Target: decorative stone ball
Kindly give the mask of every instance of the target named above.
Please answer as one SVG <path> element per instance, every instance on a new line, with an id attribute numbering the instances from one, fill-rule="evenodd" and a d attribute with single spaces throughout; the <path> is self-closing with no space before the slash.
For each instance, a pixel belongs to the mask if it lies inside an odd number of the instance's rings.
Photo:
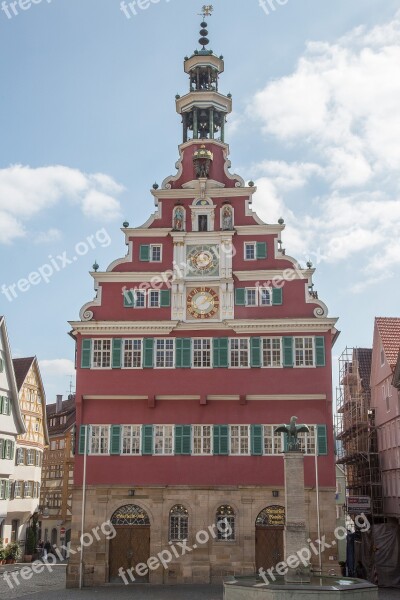
<path id="1" fill-rule="evenodd" d="M 175 97 L 176 99 L 180 99 L 181 96 L 178 94 L 176 94 Z"/>
<path id="2" fill-rule="evenodd" d="M 228 93 L 227 96 L 228 98 L 232 98 L 232 94 L 230 93 Z"/>
<path id="3" fill-rule="evenodd" d="M 313 267 L 313 263 L 310 261 L 308 261 L 307 264 L 308 269 L 311 269 Z"/>
<path id="4" fill-rule="evenodd" d="M 157 190 L 159 187 L 158 183 L 155 182 L 152 187 L 153 187 L 154 190 Z"/>
<path id="5" fill-rule="evenodd" d="M 279 224 L 282 225 L 284 224 L 284 219 L 281 217 L 278 221 Z"/>
<path id="6" fill-rule="evenodd" d="M 220 55 L 219 58 L 221 60 L 225 59 L 224 58 L 223 55 Z"/>
<path id="7" fill-rule="evenodd" d="M 184 58 L 185 61 L 189 60 L 189 58 L 190 57 L 186 56 Z"/>
<path id="8" fill-rule="evenodd" d="M 99 267 L 98 263 L 97 265 L 97 260 L 93 265 L 93 269 L 96 273 L 98 271 Z"/>
<path id="9" fill-rule="evenodd" d="M 123 224 L 123 226 L 124 228 L 128 228 L 129 226 L 129 222 L 125 221 Z"/>
<path id="10" fill-rule="evenodd" d="M 248 182 L 249 187 L 254 187 L 254 185 L 255 185 L 253 181 L 252 180 Z"/>

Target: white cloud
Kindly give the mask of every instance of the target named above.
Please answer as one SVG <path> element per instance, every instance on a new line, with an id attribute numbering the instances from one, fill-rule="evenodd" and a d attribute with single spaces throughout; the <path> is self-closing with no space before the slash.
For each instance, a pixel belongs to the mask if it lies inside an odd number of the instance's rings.
<path id="1" fill-rule="evenodd" d="M 70 376 L 75 374 L 75 369 L 73 361 L 66 359 L 51 359 L 47 360 L 40 360 L 39 363 L 40 369 L 44 376 L 50 377 L 51 376 Z"/>
<path id="2" fill-rule="evenodd" d="M 0 170 L 0 243 L 10 243 L 15 239 L 26 235 L 25 224 L 33 217 L 56 206 L 61 200 L 72 202 L 79 205 L 84 215 L 88 217 L 109 220 L 121 217 L 120 203 L 114 196 L 119 195 L 124 188 L 106 174 L 85 174 L 76 169 L 60 166 L 54 166 L 35 168 L 19 165 L 15 165 Z"/>
<path id="3" fill-rule="evenodd" d="M 49 243 L 60 240 L 62 237 L 62 235 L 61 231 L 55 228 L 51 228 L 46 231 L 37 233 L 34 238 L 34 242 L 38 244 L 44 244 Z"/>
<path id="4" fill-rule="evenodd" d="M 321 253 L 331 263 L 357 259 L 359 283 L 355 282 L 351 291 L 358 293 L 377 280 L 371 273 L 375 269 L 386 278 L 393 276 L 389 266 L 400 265 L 400 191 L 399 179 L 400 159 L 400 76 L 400 11 L 391 21 L 373 28 L 358 27 L 334 43 L 309 42 L 293 73 L 269 83 L 255 95 L 246 112 L 247 118 L 258 118 L 264 133 L 277 139 L 296 157 L 293 163 L 278 161 L 265 161 L 253 167 L 261 179 L 256 181 L 260 191 L 255 199 L 255 208 L 267 222 L 275 221 L 278 216 L 283 216 L 288 225 L 283 238 L 290 254 Z M 284 194 L 311 184 L 318 177 L 318 195 L 299 207 L 285 202 Z"/>

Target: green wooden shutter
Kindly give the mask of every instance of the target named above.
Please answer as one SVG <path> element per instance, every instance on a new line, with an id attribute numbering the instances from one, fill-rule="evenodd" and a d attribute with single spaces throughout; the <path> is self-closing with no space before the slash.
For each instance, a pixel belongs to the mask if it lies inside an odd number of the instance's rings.
<path id="1" fill-rule="evenodd" d="M 262 425 L 252 425 L 250 430 L 251 434 L 251 455 L 263 455 L 263 429 Z"/>
<path id="2" fill-rule="evenodd" d="M 11 457 L 10 455 L 11 460 L 14 460 L 15 443 L 16 442 L 11 442 Z"/>
<path id="3" fill-rule="evenodd" d="M 120 369 L 122 365 L 122 339 L 113 339 L 112 342 L 112 368 L 115 369 Z"/>
<path id="4" fill-rule="evenodd" d="M 171 305 L 171 294 L 170 290 L 161 290 L 160 293 L 160 307 L 170 307 Z"/>
<path id="5" fill-rule="evenodd" d="M 327 440 L 327 427 L 324 423 L 323 425 L 317 425 L 317 439 L 318 455 L 327 455 L 328 453 Z"/>
<path id="6" fill-rule="evenodd" d="M 246 300 L 246 289 L 244 288 L 236 288 L 235 291 L 235 304 L 238 306 L 245 306 Z"/>
<path id="7" fill-rule="evenodd" d="M 10 482 L 11 481 L 7 480 L 5 482 L 5 495 L 4 497 L 7 501 L 7 499 L 10 499 Z"/>
<path id="8" fill-rule="evenodd" d="M 281 288 L 273 288 L 272 293 L 272 304 L 275 305 L 282 305 L 283 303 L 283 289 Z"/>
<path id="9" fill-rule="evenodd" d="M 89 435 L 88 426 L 82 425 L 80 426 L 79 445 L 79 454 L 84 454 L 85 452 L 85 432 L 87 429 L 87 435 Z M 89 440 L 88 438 L 87 445 L 87 453 L 89 450 Z"/>
<path id="10" fill-rule="evenodd" d="M 256 255 L 257 259 L 265 259 L 267 256 L 267 246 L 266 242 L 257 242 L 256 245 Z"/>
<path id="11" fill-rule="evenodd" d="M 3 396 L 0 396 L 0 415 L 3 414 Z"/>
<path id="12" fill-rule="evenodd" d="M 229 455 L 229 441 L 228 437 L 229 431 L 229 426 L 225 425 L 215 425 L 213 428 L 213 449 L 215 455 Z"/>
<path id="13" fill-rule="evenodd" d="M 119 425 L 112 425 L 111 428 L 111 441 L 110 454 L 113 455 L 119 455 L 121 452 L 121 426 Z"/>
<path id="14" fill-rule="evenodd" d="M 140 248 L 140 255 L 139 257 L 140 261 L 147 262 L 151 261 L 150 260 L 150 246 L 148 245 L 141 245 Z"/>
<path id="15" fill-rule="evenodd" d="M 324 337 L 317 336 L 316 338 L 315 336 L 315 344 L 316 366 L 318 367 L 325 367 L 326 365 L 325 350 L 325 341 Z"/>
<path id="16" fill-rule="evenodd" d="M 283 366 L 286 367 L 293 367 L 294 365 L 293 348 L 293 338 L 291 337 L 283 337 Z"/>
<path id="17" fill-rule="evenodd" d="M 154 339 L 152 338 L 145 338 L 143 341 L 144 352 L 143 363 L 143 367 L 146 368 L 153 368 L 154 343 Z"/>
<path id="18" fill-rule="evenodd" d="M 0 358 L 0 373 L 4 371 L 4 363 L 2 358 Z"/>
<path id="19" fill-rule="evenodd" d="M 3 459 L 4 459 L 4 455 L 5 441 L 4 439 L 0 439 L 0 458 Z"/>
<path id="20" fill-rule="evenodd" d="M 8 415 L 11 415 L 12 411 L 12 400 L 10 397 L 8 400 Z"/>
<path id="21" fill-rule="evenodd" d="M 177 338 L 175 343 L 176 351 L 176 368 L 191 368 L 191 338 Z"/>
<path id="22" fill-rule="evenodd" d="M 228 338 L 213 338 L 213 366 L 218 368 L 224 368 L 228 367 L 228 350 L 229 342 Z"/>
<path id="23" fill-rule="evenodd" d="M 251 338 L 250 340 L 251 354 L 251 367 L 261 367 L 261 339 L 259 338 Z"/>
<path id="24" fill-rule="evenodd" d="M 91 356 L 92 340 L 90 339 L 84 339 L 82 340 L 81 361 L 81 368 L 86 369 L 90 369 L 91 367 Z"/>
<path id="25" fill-rule="evenodd" d="M 123 293 L 124 303 L 124 307 L 131 308 L 135 307 L 135 295 L 133 290 L 125 290 Z"/>
<path id="26" fill-rule="evenodd" d="M 175 425 L 175 454 L 180 455 L 191 455 L 191 425 Z"/>
<path id="27" fill-rule="evenodd" d="M 142 454 L 145 455 L 152 455 L 153 453 L 153 425 L 143 425 L 142 430 Z"/>

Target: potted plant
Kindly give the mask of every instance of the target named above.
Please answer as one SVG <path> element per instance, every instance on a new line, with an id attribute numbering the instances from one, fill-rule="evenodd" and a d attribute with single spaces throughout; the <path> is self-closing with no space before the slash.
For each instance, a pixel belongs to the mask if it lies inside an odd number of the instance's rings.
<path id="1" fill-rule="evenodd" d="M 5 554 L 6 564 L 12 564 L 16 562 L 20 555 L 20 548 L 18 542 L 11 542 L 6 546 L 5 550 Z"/>
<path id="2" fill-rule="evenodd" d="M 24 556 L 24 562 L 32 562 L 32 560 L 33 556 L 36 551 L 36 536 L 34 531 L 31 527 L 27 529 L 26 540 L 26 553 Z"/>

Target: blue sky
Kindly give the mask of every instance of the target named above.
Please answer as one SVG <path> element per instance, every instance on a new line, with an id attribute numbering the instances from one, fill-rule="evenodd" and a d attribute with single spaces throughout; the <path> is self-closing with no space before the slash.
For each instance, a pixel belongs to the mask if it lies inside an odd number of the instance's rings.
<path id="1" fill-rule="evenodd" d="M 149 187 L 174 172 L 182 130 L 174 105 L 175 94 L 187 92 L 187 78 L 182 69 L 183 57 L 197 48 L 201 3 L 190 0 L 155 0 L 128 19 L 120 9 L 120 0 L 19 0 L 13 8 L 7 0 L 0 12 L 1 88 L 0 134 L 0 286 L 10 286 L 38 271 L 49 279 L 15 289 L 17 297 L 0 294 L 0 313 L 6 316 L 14 356 L 38 355 L 49 401 L 68 390 L 74 352 L 67 321 L 77 319 L 80 307 L 93 297 L 93 282 L 88 272 L 96 259 L 104 271 L 111 261 L 126 253 L 120 226 L 126 218 L 134 227 L 143 223 L 154 209 Z M 288 226 L 283 239 L 288 253 L 304 263 L 309 256 L 317 265 L 316 288 L 334 316 L 340 317 L 336 355 L 347 345 L 366 346 L 371 345 L 374 316 L 398 316 L 400 244 L 399 164 L 400 160 L 400 17 L 398 0 L 337 0 L 334 4 L 317 0 L 267 0 L 265 11 L 256 0 L 214 0 L 214 15 L 209 21 L 211 48 L 226 58 L 221 90 L 233 93 L 234 111 L 226 131 L 231 150 L 232 169 L 259 185 L 254 207 L 268 223 L 283 216 Z"/>

